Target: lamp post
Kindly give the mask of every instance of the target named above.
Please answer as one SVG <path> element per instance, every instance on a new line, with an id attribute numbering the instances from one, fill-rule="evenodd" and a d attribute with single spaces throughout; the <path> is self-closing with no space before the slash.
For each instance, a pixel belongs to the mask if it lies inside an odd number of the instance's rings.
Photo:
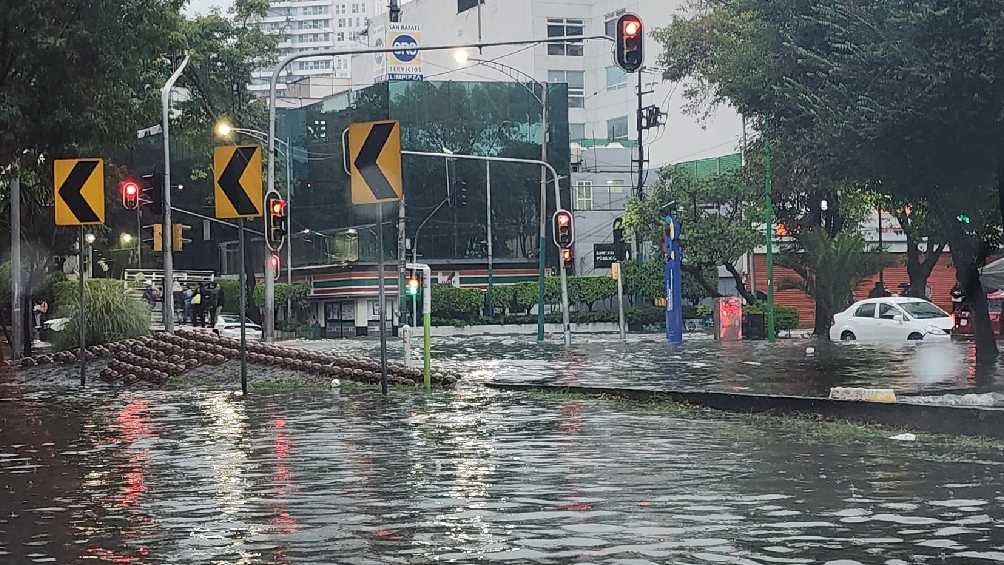
<path id="1" fill-rule="evenodd" d="M 286 160 L 286 205 L 287 222 L 292 225 L 292 209 L 291 205 L 292 187 L 292 151 L 291 140 L 288 136 L 285 140 L 277 139 L 276 152 Z M 267 143 L 269 134 L 258 130 L 234 127 L 225 121 L 219 121 L 214 129 L 219 138 L 228 139 L 235 133 L 251 137 L 260 142 Z M 287 242 L 286 257 L 286 279 L 287 285 L 292 285 L 292 244 L 291 239 Z M 286 312 L 287 323 L 292 316 L 291 294 L 287 291 Z M 266 310 L 270 310 L 269 305 L 266 303 Z"/>
<path id="2" fill-rule="evenodd" d="M 466 51 L 458 49 L 455 53 L 455 59 L 461 64 L 471 62 L 486 66 L 504 74 L 519 83 L 541 107 L 541 161 L 547 162 L 548 125 L 547 83 L 543 83 L 523 71 L 501 62 L 470 57 Z M 539 238 L 538 285 L 537 341 L 541 343 L 544 339 L 544 312 L 545 290 L 546 247 L 546 225 L 547 221 L 546 206 L 546 193 L 547 177 L 546 172 L 542 167 L 541 171 L 540 192 L 541 199 Z M 493 280 L 492 265 L 489 260 L 489 297 Z M 540 94 L 532 87 L 528 83 L 540 89 Z M 560 199 L 556 204 L 556 208 L 561 208 Z"/>

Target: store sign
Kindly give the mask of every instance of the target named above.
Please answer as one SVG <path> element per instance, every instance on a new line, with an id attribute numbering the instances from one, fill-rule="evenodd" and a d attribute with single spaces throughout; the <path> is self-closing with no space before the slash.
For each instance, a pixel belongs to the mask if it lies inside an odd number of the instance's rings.
<path id="1" fill-rule="evenodd" d="M 421 41 L 421 26 L 416 24 L 398 23 L 393 22 L 388 24 L 385 37 L 384 45 L 399 49 L 377 60 L 377 81 L 396 80 L 420 80 L 424 78 L 421 53 L 418 49 Z"/>
<path id="2" fill-rule="evenodd" d="M 600 244 L 594 244 L 594 259 L 593 264 L 594 268 L 610 268 L 614 262 L 618 261 L 616 244 L 612 243 L 604 243 Z"/>

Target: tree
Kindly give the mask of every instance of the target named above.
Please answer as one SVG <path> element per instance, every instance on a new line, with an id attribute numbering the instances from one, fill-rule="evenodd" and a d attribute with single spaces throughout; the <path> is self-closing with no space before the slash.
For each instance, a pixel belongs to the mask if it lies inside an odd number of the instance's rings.
<path id="1" fill-rule="evenodd" d="M 599 301 L 608 299 L 616 295 L 616 282 L 613 278 L 601 276 L 576 276 L 568 278 L 568 287 L 570 302 L 574 304 L 583 303 L 586 305 L 589 312 L 593 311 L 594 304 Z"/>
<path id="2" fill-rule="evenodd" d="M 657 246 L 661 246 L 663 217 L 668 209 L 683 226 L 681 238 L 684 251 L 684 271 L 703 287 L 708 296 L 718 296 L 717 267 L 724 267 L 732 276 L 739 292 L 749 303 L 756 302 L 736 266 L 741 257 L 752 252 L 763 236 L 758 226 L 763 216 L 763 198 L 754 180 L 743 170 L 726 171 L 702 178 L 686 167 L 678 166 L 663 169 L 655 186 L 643 201 L 633 198 L 627 204 L 624 219 L 624 227 L 632 233 L 640 233 L 645 240 Z"/>
<path id="3" fill-rule="evenodd" d="M 783 280 L 780 288 L 798 288 L 815 299 L 815 316 L 814 335 L 829 340 L 829 329 L 832 324 L 833 315 L 853 303 L 853 290 L 863 278 L 878 271 L 888 263 L 888 257 L 880 253 L 870 253 L 866 251 L 864 238 L 856 232 L 842 232 L 832 237 L 822 227 L 799 234 L 795 245 L 778 255 L 778 264 L 796 272 L 800 278 Z"/>
<path id="4" fill-rule="evenodd" d="M 757 123 L 763 136 L 775 144 L 782 140 L 802 150 L 788 153 L 806 166 L 787 168 L 788 172 L 810 171 L 810 177 L 824 180 L 807 192 L 833 185 L 872 184 L 888 196 L 912 202 L 926 202 L 949 241 L 961 286 L 973 294 L 978 360 L 997 357 L 977 271 L 989 252 L 993 234 L 999 232 L 1001 219 L 960 227 L 955 217 L 988 206 L 999 211 L 1004 200 L 996 196 L 1004 189 L 1001 158 L 1003 82 L 999 78 L 1004 58 L 999 7 L 983 0 L 924 0 L 804 2 L 800 1 L 708 0 L 687 18 L 680 17 L 658 34 L 666 48 L 662 61 L 671 80 L 694 79 L 686 93 L 693 106 L 727 102 Z"/>

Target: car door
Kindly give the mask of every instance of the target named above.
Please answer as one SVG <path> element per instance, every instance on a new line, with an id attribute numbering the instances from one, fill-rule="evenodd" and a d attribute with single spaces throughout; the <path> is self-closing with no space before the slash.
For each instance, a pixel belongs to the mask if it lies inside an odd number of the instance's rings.
<path id="1" fill-rule="evenodd" d="M 853 313 L 848 322 L 848 326 L 858 340 L 868 340 L 875 339 L 876 334 L 875 329 L 875 321 L 876 305 L 872 302 L 868 302 L 860 305 Z"/>
<path id="2" fill-rule="evenodd" d="M 878 304 L 876 326 L 876 339 L 882 340 L 905 341 L 909 332 L 910 326 L 904 321 L 908 318 L 903 311 L 892 302 L 881 302 Z M 902 321 L 896 321 L 897 315 L 901 317 Z"/>

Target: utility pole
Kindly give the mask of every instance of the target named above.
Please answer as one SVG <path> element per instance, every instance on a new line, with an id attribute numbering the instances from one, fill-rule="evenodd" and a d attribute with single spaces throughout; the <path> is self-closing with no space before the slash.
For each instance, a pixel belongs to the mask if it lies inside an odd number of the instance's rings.
<path id="1" fill-rule="evenodd" d="M 400 21 L 400 14 L 401 10 L 399 6 L 399 0 L 389 0 L 389 21 L 395 23 Z"/>
<path id="2" fill-rule="evenodd" d="M 767 272 L 767 336 L 769 341 L 774 341 L 776 337 L 774 293 L 774 279 L 773 242 L 774 212 L 772 198 L 772 154 L 769 139 L 764 135 L 764 179 L 765 219 L 766 252 Z"/>
<path id="3" fill-rule="evenodd" d="M 23 301 L 21 254 L 20 189 L 19 170 L 16 165 L 11 168 L 12 178 L 10 182 L 11 198 L 10 212 L 11 218 L 11 265 L 10 274 L 11 288 L 12 324 L 11 351 L 12 359 L 16 360 L 20 358 L 19 352 L 23 350 L 25 332 L 31 333 L 31 327 L 26 327 L 24 314 L 22 310 L 24 306 Z"/>
<path id="4" fill-rule="evenodd" d="M 164 210 L 163 215 L 164 245 L 163 274 L 164 278 L 162 312 L 165 330 L 169 333 L 174 333 L 173 290 L 173 244 L 171 216 L 171 166 L 169 129 L 171 92 L 175 83 L 190 61 L 190 55 L 186 55 L 180 65 L 169 78 L 162 90 L 162 122 L 164 153 L 164 193 L 163 200 Z"/>

